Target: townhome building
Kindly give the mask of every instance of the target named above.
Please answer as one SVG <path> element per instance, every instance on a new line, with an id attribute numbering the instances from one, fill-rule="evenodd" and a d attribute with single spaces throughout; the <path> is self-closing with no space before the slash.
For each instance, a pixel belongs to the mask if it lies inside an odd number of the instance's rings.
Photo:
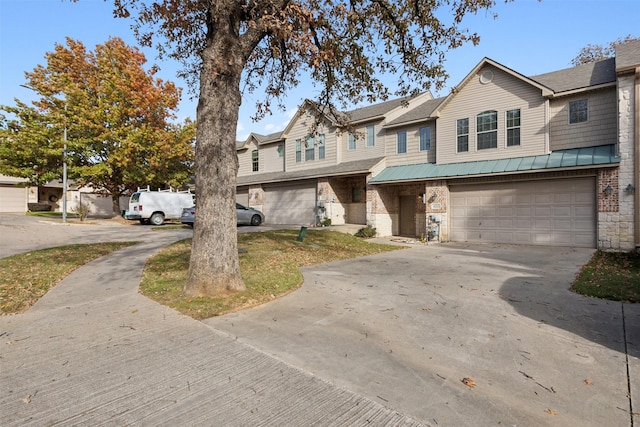
<path id="1" fill-rule="evenodd" d="M 447 96 L 434 99 L 429 93 L 380 103 L 344 113 L 350 127 L 328 114 L 318 114 L 317 105 L 307 100 L 283 131 L 269 135 L 252 134 L 237 146 L 240 167 L 238 177 L 237 202 L 263 210 L 270 224 L 317 225 L 330 218 L 332 225 L 348 223 L 374 226 L 380 236 L 400 235 L 431 240 L 569 246 L 630 250 L 640 246 L 639 187 L 640 42 L 634 41 L 617 46 L 616 57 L 588 64 L 528 77 L 489 58 L 483 58 Z"/>

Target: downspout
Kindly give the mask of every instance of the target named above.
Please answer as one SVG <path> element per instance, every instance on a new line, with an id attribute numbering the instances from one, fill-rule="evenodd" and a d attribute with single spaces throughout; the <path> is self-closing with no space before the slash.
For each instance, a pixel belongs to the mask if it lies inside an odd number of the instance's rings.
<path id="1" fill-rule="evenodd" d="M 634 194 L 634 212 L 635 222 L 634 226 L 635 242 L 636 249 L 640 248 L 640 67 L 636 67 L 635 72 L 635 82 L 634 86 L 635 90 L 634 103 L 634 185 L 635 189 Z"/>

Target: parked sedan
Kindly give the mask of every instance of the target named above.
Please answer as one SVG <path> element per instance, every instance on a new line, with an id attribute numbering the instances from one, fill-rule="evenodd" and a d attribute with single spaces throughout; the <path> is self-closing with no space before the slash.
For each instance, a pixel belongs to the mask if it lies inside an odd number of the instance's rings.
<path id="1" fill-rule="evenodd" d="M 259 226 L 265 219 L 264 214 L 257 210 L 243 206 L 243 205 L 236 203 L 237 225 L 246 225 Z M 183 208 L 181 216 L 181 223 L 193 227 L 195 216 L 195 206 L 188 208 Z"/>

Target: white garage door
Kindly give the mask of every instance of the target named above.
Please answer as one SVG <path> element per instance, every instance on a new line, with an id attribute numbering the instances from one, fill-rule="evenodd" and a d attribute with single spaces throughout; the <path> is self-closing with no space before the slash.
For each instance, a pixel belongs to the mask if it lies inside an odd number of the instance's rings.
<path id="1" fill-rule="evenodd" d="M 264 185 L 265 194 L 264 207 L 264 211 L 267 224 L 292 224 L 309 225 L 315 223 L 316 181 L 297 184 L 281 185 Z"/>
<path id="2" fill-rule="evenodd" d="M 596 247 L 596 225 L 595 178 L 576 178 L 548 181 L 538 181 L 451 186 L 451 212 L 450 235 L 452 241 L 486 242 L 541 245 L 587 247 Z"/>
<path id="3" fill-rule="evenodd" d="M 4 186 L 0 186 L 0 212 L 26 212 L 27 208 L 27 192 L 26 188 L 22 187 Z"/>
<path id="4" fill-rule="evenodd" d="M 249 205 L 249 195 L 248 188 L 238 188 L 236 192 L 236 203 L 238 203 L 246 207 L 250 206 Z"/>

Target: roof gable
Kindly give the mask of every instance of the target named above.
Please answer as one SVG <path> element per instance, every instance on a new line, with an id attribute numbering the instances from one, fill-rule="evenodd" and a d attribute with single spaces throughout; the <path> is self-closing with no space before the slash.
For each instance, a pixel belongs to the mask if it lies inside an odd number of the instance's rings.
<path id="1" fill-rule="evenodd" d="M 482 68 L 488 65 L 492 66 L 540 90 L 543 96 L 548 96 L 552 94 L 552 90 L 548 87 L 517 72 L 495 61 L 485 57 L 478 63 L 456 87 L 454 87 L 449 95 L 445 97 L 443 101 L 437 106 L 432 113 L 431 117 L 437 117 L 441 109 L 445 107 L 456 95 L 459 92 L 467 85 L 469 81 L 475 77 Z"/>

